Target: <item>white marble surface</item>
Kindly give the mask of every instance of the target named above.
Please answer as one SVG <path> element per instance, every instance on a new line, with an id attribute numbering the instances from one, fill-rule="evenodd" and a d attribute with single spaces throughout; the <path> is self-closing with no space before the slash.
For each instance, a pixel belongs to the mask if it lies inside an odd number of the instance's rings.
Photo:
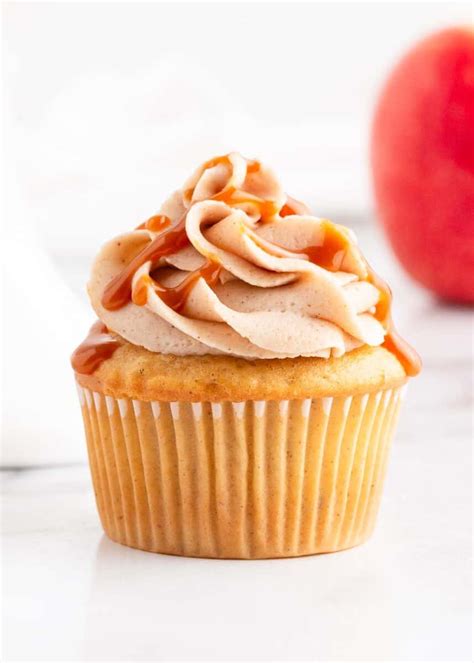
<path id="1" fill-rule="evenodd" d="M 394 446 L 378 527 L 372 541 L 361 547 L 338 554 L 291 560 L 252 562 L 197 560 L 149 554 L 116 545 L 103 536 L 96 514 L 87 466 L 81 465 L 39 469 L 22 467 L 2 472 L 3 500 L 3 657 L 4 661 L 107 661 L 111 660 L 280 661 L 466 661 L 471 659 L 471 557 L 472 317 L 469 310 L 438 304 L 404 277 L 371 228 L 359 232 L 368 257 L 394 286 L 396 318 L 400 327 L 421 352 L 425 365 L 422 375 L 411 383 Z M 74 287 L 84 281 L 84 259 L 61 264 Z"/>

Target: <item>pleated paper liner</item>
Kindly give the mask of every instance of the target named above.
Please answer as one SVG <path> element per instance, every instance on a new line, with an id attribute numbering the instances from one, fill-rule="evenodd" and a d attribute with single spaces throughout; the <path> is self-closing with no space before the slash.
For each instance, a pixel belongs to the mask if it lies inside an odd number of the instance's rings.
<path id="1" fill-rule="evenodd" d="M 79 387 L 93 482 L 100 516 L 104 530 L 111 539 L 126 545 L 150 551 L 191 556 L 225 558 L 262 558 L 298 556 L 344 549 L 364 542 L 372 533 L 380 500 L 390 444 L 405 387 L 351 397 L 229 403 L 149 402 L 113 398 Z"/>

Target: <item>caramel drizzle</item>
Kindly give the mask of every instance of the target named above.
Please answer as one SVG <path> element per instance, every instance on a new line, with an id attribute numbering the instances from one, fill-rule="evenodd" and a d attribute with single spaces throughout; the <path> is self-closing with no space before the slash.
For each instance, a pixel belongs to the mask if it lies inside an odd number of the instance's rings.
<path id="1" fill-rule="evenodd" d="M 102 305 L 108 310 L 118 310 L 127 304 L 131 298 L 131 286 L 134 274 L 146 261 L 156 262 L 160 258 L 175 253 L 189 244 L 185 229 L 186 212 L 181 218 L 176 225 L 158 236 L 139 252 L 125 268 L 111 280 L 104 290 L 102 298 Z"/>
<path id="2" fill-rule="evenodd" d="M 261 222 L 264 222 L 278 214 L 279 208 L 274 202 L 274 201 L 262 199 L 252 194 L 239 190 L 234 187 L 229 187 L 212 196 L 211 200 L 223 202 L 232 208 L 243 204 L 252 204 L 257 208 Z"/>
<path id="3" fill-rule="evenodd" d="M 283 218 L 287 216 L 293 215 L 295 213 L 292 208 L 287 204 L 289 203 L 285 203 L 280 211 L 280 216 Z"/>
<path id="4" fill-rule="evenodd" d="M 156 215 L 151 217 L 146 221 L 136 227 L 136 230 L 142 229 L 146 229 L 155 232 L 161 232 L 165 229 L 171 225 L 171 221 L 168 216 L 162 215 Z"/>
<path id="5" fill-rule="evenodd" d="M 349 249 L 350 243 L 344 231 L 332 223 L 323 219 L 321 223 L 324 233 L 322 245 L 312 245 L 292 251 L 308 257 L 309 261 L 329 271 L 336 271 L 340 270 L 346 251 Z"/>
<path id="6" fill-rule="evenodd" d="M 232 168 L 232 165 L 229 154 L 211 158 L 203 164 L 202 169 L 204 171 L 208 169 L 212 168 L 220 164 L 228 166 Z M 261 167 L 261 163 L 257 160 L 247 159 L 247 174 L 251 174 L 259 171 Z"/>
<path id="7" fill-rule="evenodd" d="M 136 271 L 147 261 L 155 262 L 160 258 L 174 253 L 185 247 L 189 242 L 185 229 L 187 210 L 175 226 L 166 230 L 171 223 L 169 219 L 160 215 L 153 217 L 139 227 L 159 232 L 165 230 L 140 252 L 121 273 L 114 277 L 104 290 L 102 304 L 107 310 L 116 310 L 124 306 L 131 300 L 132 292 L 131 284 Z M 380 299 L 376 306 L 375 317 L 384 327 L 386 334 L 383 346 L 396 356 L 409 376 L 415 376 L 421 369 L 421 362 L 416 352 L 400 337 L 395 328 L 391 316 L 391 293 L 389 287 L 367 264 L 367 281 L 373 284 L 380 292 Z M 141 277 L 134 290 L 133 303 L 142 306 L 146 304 L 148 295 L 147 289 L 151 285 L 155 293 L 169 306 L 176 311 L 182 310 L 191 291 L 199 278 L 204 278 L 209 285 L 215 285 L 222 267 L 214 260 L 208 260 L 203 267 L 190 273 L 177 287 L 165 287 L 146 274 Z M 309 246 L 294 252 L 306 255 L 311 262 L 331 271 L 339 271 L 345 254 L 349 247 L 349 240 L 345 233 L 327 221 L 325 225 L 324 241 L 321 245 Z M 257 207 L 262 221 L 269 219 L 279 212 L 281 217 L 297 213 L 304 213 L 305 205 L 289 197 L 280 211 L 273 201 L 265 200 L 229 185 L 210 198 L 232 206 L 251 203 Z M 204 165 L 203 170 L 214 167 L 219 164 L 231 165 L 228 154 L 208 160 Z M 247 173 L 257 172 L 260 168 L 259 161 L 248 161 Z"/>
<path id="8" fill-rule="evenodd" d="M 229 154 L 223 155 L 212 158 L 205 162 L 202 167 L 202 171 L 210 169 L 220 164 L 232 167 Z"/>
<path id="9" fill-rule="evenodd" d="M 407 375 L 414 376 L 421 371 L 421 360 L 416 352 L 396 331 L 391 314 L 392 295 L 389 287 L 365 261 L 367 276 L 365 280 L 375 286 L 380 293 L 379 300 L 375 308 L 375 317 L 383 327 L 386 333 L 382 346 L 395 355 L 402 365 Z M 316 246 L 309 246 L 295 252 L 306 255 L 312 263 L 322 267 L 329 271 L 339 271 L 346 253 L 350 247 L 350 241 L 345 232 L 329 222 L 323 220 L 324 228 L 324 237 L 322 245 Z"/>
<path id="10" fill-rule="evenodd" d="M 106 326 L 99 320 L 90 328 L 87 338 L 76 348 L 71 357 L 71 364 L 75 372 L 81 374 L 92 374 L 100 365 L 105 360 L 111 357 L 120 344 L 114 337 L 109 334 Z"/>
<path id="11" fill-rule="evenodd" d="M 284 217 L 295 214 L 302 215 L 308 214 L 309 212 L 306 206 L 301 202 L 287 195 L 286 202 L 283 206 L 279 213 L 281 217 L 285 218 Z"/>
<path id="12" fill-rule="evenodd" d="M 403 367 L 407 375 L 411 377 L 416 376 L 421 370 L 422 365 L 420 357 L 417 353 L 399 334 L 396 329 L 391 315 L 392 301 L 392 296 L 390 288 L 372 268 L 366 263 L 368 275 L 366 280 L 377 288 L 380 294 L 379 300 L 376 306 L 375 317 L 382 325 L 386 331 L 385 339 L 382 346 L 395 355 Z"/>
<path id="13" fill-rule="evenodd" d="M 131 300 L 133 274 L 147 261 L 155 262 L 160 258 L 175 253 L 189 244 L 185 229 L 187 210 L 175 226 L 166 230 L 171 222 L 168 218 L 162 215 L 156 215 L 137 228 L 161 231 L 165 231 L 153 240 L 117 275 L 111 280 L 104 290 L 102 298 L 102 305 L 108 310 L 117 310 L 123 307 Z M 244 203 L 251 203 L 257 206 L 261 218 L 265 219 L 278 213 L 278 209 L 274 202 L 263 200 L 256 196 L 237 190 L 233 187 L 227 187 L 213 196 L 212 200 L 221 201 L 232 207 Z M 231 165 L 228 154 L 210 160 L 204 164 L 204 170 L 211 168 L 221 163 Z M 252 173 L 259 171 L 260 165 L 259 161 L 250 161 L 246 171 Z M 156 290 L 157 294 L 172 299 L 169 293 L 171 288 L 164 291 Z M 191 279 L 193 286 L 197 279 Z M 206 278 L 206 270 L 202 278 Z M 191 288 L 185 291 L 190 292 Z"/>
<path id="14" fill-rule="evenodd" d="M 168 287 L 164 286 L 147 274 L 142 275 L 139 279 L 133 291 L 132 300 L 136 305 L 142 306 L 146 305 L 148 298 L 148 289 L 150 286 L 153 290 L 166 305 L 177 312 L 181 312 L 184 307 L 191 292 L 197 282 L 200 278 L 204 278 L 207 284 L 211 287 L 217 283 L 222 268 L 220 264 L 211 258 L 201 268 L 189 273 L 179 285 L 172 287 Z"/>
<path id="15" fill-rule="evenodd" d="M 219 192 L 213 195 L 210 199 L 215 201 L 219 201 L 224 203 L 231 207 L 233 207 L 244 204 L 252 204 L 257 208 L 261 221 L 265 221 L 274 216 L 278 213 L 280 208 L 272 200 L 265 200 L 257 196 L 239 189 L 231 185 L 227 185 Z M 223 164 L 231 167 L 231 163 L 228 155 L 224 155 L 207 161 L 204 165 L 203 170 L 214 167 L 219 164 Z M 260 170 L 261 166 L 260 162 L 256 160 L 247 160 L 247 175 L 255 173 Z"/>

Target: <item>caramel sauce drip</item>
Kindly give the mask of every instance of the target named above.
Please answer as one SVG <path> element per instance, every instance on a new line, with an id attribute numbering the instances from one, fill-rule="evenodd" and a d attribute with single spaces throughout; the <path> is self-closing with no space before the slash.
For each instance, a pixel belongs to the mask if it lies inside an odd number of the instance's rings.
<path id="1" fill-rule="evenodd" d="M 148 296 L 148 287 L 151 286 L 160 299 L 169 307 L 179 313 L 184 307 L 191 292 L 199 278 L 204 278 L 207 284 L 211 286 L 216 284 L 222 268 L 220 264 L 214 260 L 210 259 L 200 268 L 188 274 L 180 284 L 174 287 L 168 287 L 164 286 L 147 274 L 140 277 L 133 293 L 132 299 L 135 304 L 141 306 L 146 305 Z"/>
<path id="2" fill-rule="evenodd" d="M 230 155 L 228 154 L 211 158 L 203 164 L 202 170 L 206 170 L 214 167 L 220 164 L 231 166 Z M 257 172 L 260 170 L 261 164 L 258 160 L 253 160 L 247 159 L 247 173 L 249 174 Z"/>
<path id="3" fill-rule="evenodd" d="M 101 321 L 97 321 L 90 329 L 86 338 L 77 348 L 73 353 L 71 357 L 71 363 L 75 372 L 81 374 L 92 374 L 100 365 L 105 360 L 111 357 L 120 344 L 117 340 L 109 334 L 107 328 Z"/>
<path id="4" fill-rule="evenodd" d="M 229 156 L 230 155 L 223 155 L 214 157 L 205 162 L 202 167 L 203 171 L 214 167 L 220 164 L 228 166 L 231 166 L 231 162 Z"/>
<path id="5" fill-rule="evenodd" d="M 280 211 L 280 216 L 283 218 L 287 216 L 294 215 L 295 211 L 291 208 L 287 201 L 283 206 Z"/>
<path id="6" fill-rule="evenodd" d="M 162 215 L 156 215 L 151 217 L 145 222 L 136 227 L 136 229 L 145 229 L 149 230 L 153 232 L 160 232 L 165 229 L 171 225 L 171 221 L 168 216 Z"/>
<path id="7" fill-rule="evenodd" d="M 382 325 L 387 332 L 382 346 L 395 355 L 403 367 L 407 375 L 411 377 L 416 376 L 421 370 L 422 365 L 420 357 L 417 353 L 398 333 L 394 325 L 391 314 L 392 296 L 389 286 L 376 273 L 366 262 L 368 274 L 367 281 L 373 285 L 379 290 L 380 296 L 379 300 L 376 306 L 375 317 Z"/>
<path id="8" fill-rule="evenodd" d="M 173 254 L 189 243 L 185 230 L 186 211 L 176 226 L 161 234 L 142 250 L 121 273 L 114 277 L 105 289 L 102 298 L 102 305 L 109 310 L 119 310 L 131 300 L 133 274 L 147 261 L 153 262 L 164 256 Z M 167 305 L 177 311 L 182 309 L 198 278 L 205 278 L 210 285 L 214 283 L 221 268 L 214 260 L 209 260 L 202 268 L 188 275 L 179 286 L 172 288 L 162 286 L 145 274 L 140 283 L 136 286 L 133 298 L 134 303 L 142 306 L 146 304 L 147 286 L 151 284 L 154 290 Z M 212 200 L 221 201 L 231 206 L 243 203 L 251 203 L 257 206 L 260 216 L 264 219 L 274 215 L 278 212 L 277 206 L 271 201 L 266 201 L 256 196 L 237 190 L 233 187 L 228 187 L 213 196 Z M 171 222 L 167 216 L 157 214 L 138 227 L 138 229 L 148 229 L 157 232 L 167 229 Z M 219 164 L 231 165 L 228 154 L 208 160 L 204 165 L 204 170 L 214 167 Z M 259 161 L 249 161 L 247 168 L 248 173 L 257 172 L 260 168 Z M 188 195 L 192 195 L 192 191 L 187 191 Z"/>
<path id="9" fill-rule="evenodd" d="M 177 224 L 150 242 L 129 264 L 122 272 L 112 279 L 105 289 L 102 298 L 102 305 L 109 310 L 116 310 L 121 308 L 131 300 L 131 286 L 134 273 L 147 261 L 155 261 L 164 256 L 173 254 L 189 243 L 185 230 L 186 212 Z M 176 288 L 165 288 L 154 282 L 154 289 L 172 308 L 184 306 L 185 300 L 199 276 L 212 279 L 215 269 L 215 261 L 209 261 L 214 267 L 207 269 L 201 267 L 201 273 L 193 272 Z M 211 199 L 224 202 L 230 206 L 243 203 L 251 203 L 257 206 L 262 219 L 272 216 L 278 212 L 276 205 L 271 201 L 266 201 L 256 196 L 239 191 L 232 187 L 228 187 L 211 198 Z M 165 215 L 155 215 L 137 228 L 147 229 L 157 232 L 164 230 L 170 225 L 171 221 Z M 208 160 L 204 165 L 204 170 L 220 164 L 230 165 L 229 155 L 225 155 Z M 138 303 L 146 294 L 146 288 L 137 286 L 135 292 L 134 303 Z M 247 169 L 248 174 L 256 172 L 260 169 L 260 163 L 256 161 L 249 161 Z"/>
<path id="10" fill-rule="evenodd" d="M 213 168 L 221 164 L 233 168 L 230 160 L 229 155 L 222 155 L 213 158 L 205 162 L 202 167 L 202 171 Z M 187 198 L 191 201 L 194 191 L 191 187 L 190 189 L 185 189 L 183 193 L 185 199 Z"/>
<path id="11" fill-rule="evenodd" d="M 189 242 L 185 229 L 185 223 L 186 213 L 177 224 L 177 225 L 159 235 L 138 253 L 126 267 L 109 282 L 104 291 L 102 298 L 102 305 L 109 310 L 116 310 L 121 308 L 129 302 L 131 297 L 131 285 L 134 274 L 142 265 L 148 261 L 154 262 L 161 257 L 173 254 L 186 246 Z"/>
<path id="12" fill-rule="evenodd" d="M 278 213 L 279 208 L 273 201 L 262 199 L 252 194 L 236 189 L 233 187 L 229 187 L 224 189 L 220 192 L 211 197 L 212 200 L 223 202 L 231 207 L 236 205 L 250 203 L 256 207 L 260 216 L 260 220 L 264 222 Z"/>
<path id="13" fill-rule="evenodd" d="M 392 295 L 389 287 L 365 261 L 367 272 L 366 280 L 377 288 L 380 294 L 379 300 L 375 308 L 375 317 L 381 324 L 386 332 L 385 338 L 382 347 L 384 347 L 397 357 L 408 376 L 415 376 L 421 371 L 421 360 L 416 352 L 396 331 L 391 315 L 391 309 Z M 301 249 L 291 251 L 307 256 L 311 262 L 329 271 L 340 271 L 344 257 L 350 246 L 350 240 L 346 233 L 330 222 L 323 222 L 324 233 L 323 244 L 316 246 L 308 246 Z"/>
<path id="14" fill-rule="evenodd" d="M 305 204 L 292 197 L 287 195 L 286 202 L 283 207 L 280 211 L 280 216 L 283 217 L 296 214 L 299 215 L 304 215 L 309 213 L 308 209 Z"/>
<path id="15" fill-rule="evenodd" d="M 329 271 L 336 271 L 340 270 L 344 256 L 351 243 L 345 233 L 330 222 L 323 220 L 322 224 L 324 232 L 323 243 L 320 245 L 310 246 L 297 250 L 293 252 L 306 255 L 311 262 Z"/>
<path id="16" fill-rule="evenodd" d="M 256 160 L 248 160 L 247 163 L 247 174 L 252 174 L 259 171 L 261 166 L 260 162 Z"/>

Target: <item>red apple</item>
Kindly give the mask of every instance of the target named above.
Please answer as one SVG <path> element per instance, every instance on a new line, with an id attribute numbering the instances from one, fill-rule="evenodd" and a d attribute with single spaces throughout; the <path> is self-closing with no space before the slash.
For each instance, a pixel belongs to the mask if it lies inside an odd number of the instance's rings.
<path id="1" fill-rule="evenodd" d="M 416 280 L 442 297 L 462 302 L 474 302 L 474 33 L 467 28 L 451 28 L 435 34 L 418 43 L 397 65 L 383 88 L 375 113 L 371 143 L 371 156 L 375 194 L 378 212 L 396 254 L 406 269 Z"/>

